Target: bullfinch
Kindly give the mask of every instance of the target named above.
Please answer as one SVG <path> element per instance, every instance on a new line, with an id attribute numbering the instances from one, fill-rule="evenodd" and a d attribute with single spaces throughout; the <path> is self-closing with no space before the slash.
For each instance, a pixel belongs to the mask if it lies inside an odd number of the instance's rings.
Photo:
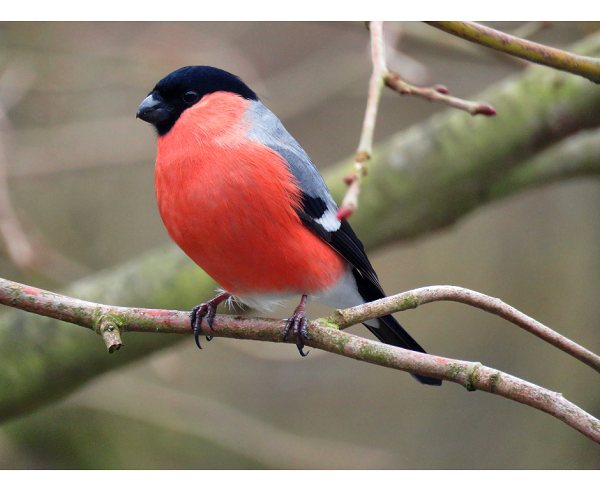
<path id="1" fill-rule="evenodd" d="M 338 310 L 358 305 L 386 296 L 362 245 L 347 221 L 337 219 L 338 208 L 315 165 L 274 114 L 263 105 L 255 93 L 238 76 L 210 66 L 188 66 L 175 71 L 160 80 L 139 106 L 137 117 L 153 125 L 156 129 L 158 146 L 155 170 L 155 189 L 160 214 L 170 236 L 190 258 L 214 279 L 223 289 L 217 297 L 194 308 L 190 316 L 197 343 L 203 317 L 211 328 L 218 304 L 231 297 L 252 308 L 266 310 L 292 296 L 301 296 L 300 303 L 286 323 L 283 335 L 293 334 L 301 356 L 307 336 L 306 300 L 308 296 Z M 390 314 L 364 324 L 383 343 L 419 352 L 425 351 Z M 413 375 L 420 383 L 440 386 L 440 379 Z"/>

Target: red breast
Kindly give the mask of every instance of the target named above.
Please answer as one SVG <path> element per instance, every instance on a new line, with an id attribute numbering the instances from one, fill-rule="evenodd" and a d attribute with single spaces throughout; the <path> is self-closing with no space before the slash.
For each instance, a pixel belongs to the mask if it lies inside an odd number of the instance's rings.
<path id="1" fill-rule="evenodd" d="M 248 125 L 245 119 L 247 100 L 230 93 L 216 92 L 206 96 L 194 106 L 184 111 L 170 131 L 158 139 L 155 186 L 160 214 L 171 237 L 185 253 L 227 291 L 240 296 L 265 293 L 302 294 L 318 294 L 334 286 L 346 269 L 346 263 L 338 253 L 304 226 L 294 210 L 299 207 L 301 193 L 283 158 L 271 149 L 246 137 Z"/>

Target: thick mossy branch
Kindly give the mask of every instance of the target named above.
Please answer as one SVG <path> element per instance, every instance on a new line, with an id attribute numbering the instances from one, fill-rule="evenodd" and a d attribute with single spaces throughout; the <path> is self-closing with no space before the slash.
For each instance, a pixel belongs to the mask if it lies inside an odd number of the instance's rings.
<path id="1" fill-rule="evenodd" d="M 497 180 L 489 193 L 492 199 L 499 199 L 519 191 L 574 178 L 588 176 L 598 178 L 600 174 L 600 128 L 579 132 L 546 149 L 528 161 L 522 163 L 502 178 Z"/>

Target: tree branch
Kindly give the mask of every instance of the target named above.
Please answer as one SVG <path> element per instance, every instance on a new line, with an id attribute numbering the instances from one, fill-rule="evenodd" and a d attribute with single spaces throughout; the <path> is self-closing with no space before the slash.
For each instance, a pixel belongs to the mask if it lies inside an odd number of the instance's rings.
<path id="1" fill-rule="evenodd" d="M 498 316 L 520 327 L 577 359 L 600 373 L 600 357 L 500 300 L 469 289 L 452 286 L 430 286 L 409 291 L 358 306 L 338 311 L 325 320 L 335 323 L 339 329 L 344 329 L 350 326 L 391 313 L 412 309 L 422 305 L 438 301 L 454 301 L 475 307 Z"/>
<path id="2" fill-rule="evenodd" d="M 429 25 L 466 40 L 477 43 L 486 47 L 536 63 L 584 77 L 595 83 L 600 83 L 600 59 L 578 55 L 529 41 L 473 22 L 443 21 L 426 22 Z"/>
<path id="3" fill-rule="evenodd" d="M 478 363 L 457 360 L 405 350 L 345 333 L 340 328 L 433 301 L 450 300 L 472 305 L 498 315 L 526 329 L 600 371 L 600 358 L 588 351 L 500 301 L 470 290 L 449 286 L 434 286 L 408 292 L 349 309 L 337 311 L 333 316 L 309 322 L 309 339 L 306 345 L 369 363 L 451 381 L 471 390 L 480 389 L 541 410 L 559 419 L 600 444 L 600 421 L 566 400 L 561 395 Z M 100 333 L 106 338 L 105 332 L 128 331 L 192 334 L 188 312 L 118 307 L 88 302 L 6 280 L 0 278 L 0 303 L 88 328 Z M 283 321 L 270 319 L 217 315 L 213 324 L 212 336 L 283 343 Z M 108 343 L 110 353 L 113 346 Z"/>
<path id="4" fill-rule="evenodd" d="M 181 336 L 149 333 L 143 336 L 129 335 L 127 350 L 120 350 L 118 357 L 109 357 L 98 349 L 98 337 L 81 336 L 86 331 L 77 324 L 62 323 L 50 318 L 11 309 L 0 317 L 0 345 L 3 349 L 1 356 L 0 375 L 0 420 L 5 420 L 29 412 L 70 393 L 97 375 L 122 366 L 181 341 Z M 215 283 L 174 245 L 141 256 L 110 271 L 105 271 L 72 284 L 65 290 L 68 296 L 115 305 L 161 306 L 166 309 L 185 308 L 195 298 L 208 298 L 214 293 Z M 76 309 L 72 315 L 79 315 Z"/>

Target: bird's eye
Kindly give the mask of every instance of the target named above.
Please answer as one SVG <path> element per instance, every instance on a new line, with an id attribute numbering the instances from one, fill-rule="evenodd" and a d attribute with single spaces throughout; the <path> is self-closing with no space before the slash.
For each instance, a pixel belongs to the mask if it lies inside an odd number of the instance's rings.
<path id="1" fill-rule="evenodd" d="M 187 90 L 183 95 L 183 99 L 187 104 L 191 104 L 197 101 L 199 97 L 199 94 L 195 91 L 191 90 Z"/>

